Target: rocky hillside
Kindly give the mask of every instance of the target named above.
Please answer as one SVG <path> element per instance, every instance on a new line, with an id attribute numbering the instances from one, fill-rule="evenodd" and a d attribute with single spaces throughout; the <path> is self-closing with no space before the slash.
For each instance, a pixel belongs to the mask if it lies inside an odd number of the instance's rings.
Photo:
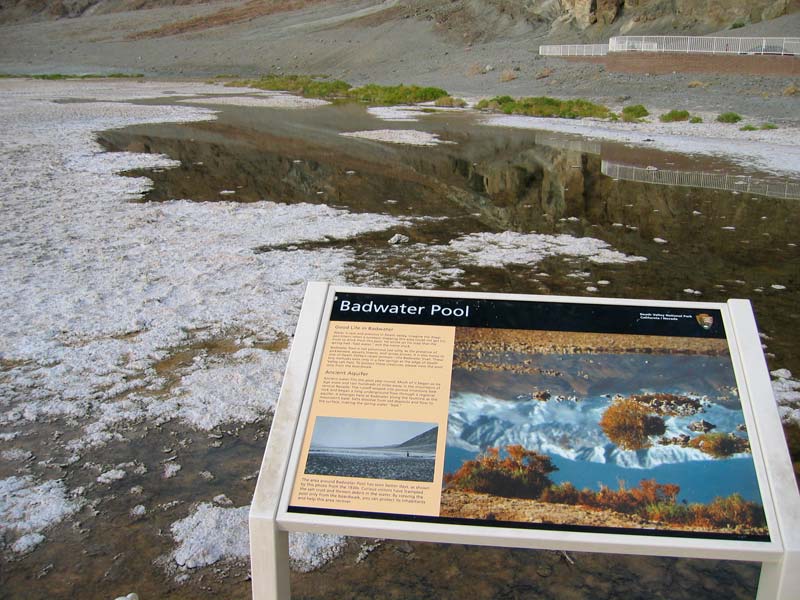
<path id="1" fill-rule="evenodd" d="M 480 29 L 489 34 L 500 35 L 523 24 L 541 33 L 543 28 L 550 37 L 589 41 L 605 39 L 614 34 L 703 34 L 771 19 L 787 14 L 800 11 L 800 0 L 457 0 L 449 3 L 432 0 L 416 1 L 416 13 L 428 15 L 445 25 L 452 23 L 473 24 L 472 34 L 479 34 Z"/>
<path id="2" fill-rule="evenodd" d="M 365 5 L 386 6 L 380 18 L 387 20 L 415 18 L 424 21 L 432 21 L 438 31 L 448 37 L 470 42 L 478 42 L 510 36 L 531 34 L 573 41 L 590 41 L 604 39 L 614 34 L 677 33 L 701 34 L 771 19 L 800 10 L 800 0 L 448 0 L 425 0 L 358 2 L 350 0 L 248 0 L 235 3 L 204 0 L 0 0 L 0 23 L 70 18 L 127 11 L 200 4 L 219 5 L 219 10 L 211 12 L 206 27 L 217 27 L 245 21 L 276 12 L 297 10 L 319 4 Z M 160 33 L 165 36 L 184 32 L 180 19 L 175 23 L 166 23 Z"/>

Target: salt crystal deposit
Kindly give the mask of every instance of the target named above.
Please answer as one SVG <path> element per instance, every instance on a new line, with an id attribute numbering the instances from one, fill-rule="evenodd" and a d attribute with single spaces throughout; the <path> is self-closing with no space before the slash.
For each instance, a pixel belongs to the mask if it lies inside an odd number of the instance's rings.
<path id="1" fill-rule="evenodd" d="M 416 146 L 434 146 L 440 144 L 444 144 L 455 143 L 441 140 L 437 134 L 415 130 L 402 130 L 382 129 L 380 130 L 372 130 L 341 133 L 342 136 L 389 143 L 396 144 L 402 144 Z"/>

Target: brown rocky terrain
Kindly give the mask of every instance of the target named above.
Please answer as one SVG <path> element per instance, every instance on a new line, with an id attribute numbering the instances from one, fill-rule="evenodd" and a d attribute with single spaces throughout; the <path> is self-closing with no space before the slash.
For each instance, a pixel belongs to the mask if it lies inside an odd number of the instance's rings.
<path id="1" fill-rule="evenodd" d="M 606 509 L 596 509 L 564 504 L 517 498 L 507 498 L 484 493 L 468 492 L 451 489 L 444 489 L 441 498 L 441 516 L 447 517 L 556 525 L 573 525 L 585 527 L 608 527 L 612 528 L 661 530 L 668 529 L 678 530 L 684 528 L 679 525 L 666 525 L 648 521 L 637 515 L 630 515 Z M 685 528 L 698 532 L 720 532 L 713 528 L 694 525 Z M 740 530 L 736 534 L 747 533 L 763 534 L 763 530 L 755 529 L 751 531 Z"/>
<path id="2" fill-rule="evenodd" d="M 442 494 L 441 503 L 441 516 L 448 517 L 559 525 L 574 525 L 592 527 L 604 527 L 646 529 L 656 529 L 656 524 L 647 521 L 636 515 L 628 515 L 609 510 L 595 510 L 564 504 L 517 498 L 506 498 L 483 493 L 466 492 L 447 488 Z"/>
<path id="3" fill-rule="evenodd" d="M 601 334 L 582 332 L 504 330 L 475 328 L 458 328 L 456 335 L 456 354 L 481 354 L 505 352 L 513 352 L 530 354 L 557 353 L 571 354 L 578 353 L 692 353 L 718 355 L 727 353 L 727 342 L 722 339 L 687 338 L 675 337 L 627 335 L 621 334 Z"/>

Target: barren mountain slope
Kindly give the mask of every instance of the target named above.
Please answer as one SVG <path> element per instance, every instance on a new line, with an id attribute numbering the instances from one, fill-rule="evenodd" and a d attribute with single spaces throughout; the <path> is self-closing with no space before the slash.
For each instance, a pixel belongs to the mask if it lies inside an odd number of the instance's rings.
<path id="1" fill-rule="evenodd" d="M 415 18 L 432 21 L 440 32 L 471 41 L 485 40 L 508 35 L 545 31 L 560 36 L 578 35 L 587 39 L 600 39 L 614 33 L 668 33 L 672 31 L 706 33 L 738 24 L 756 23 L 800 10 L 800 0 L 450 0 L 410 0 L 405 2 L 375 2 L 369 3 L 388 11 L 383 19 Z M 353 4 L 346 1 L 318 0 L 249 0 L 217 3 L 206 0 L 0 0 L 0 23 L 67 18 L 158 8 L 200 4 L 214 4 L 218 9 L 207 19 L 179 18 L 156 29 L 162 36 L 251 20 L 260 16 L 310 7 L 319 4 Z"/>
<path id="2" fill-rule="evenodd" d="M 694 110 L 731 110 L 772 120 L 796 119 L 798 97 L 782 95 L 796 83 L 796 78 L 762 74 L 754 77 L 733 72 L 669 73 L 659 76 L 615 72 L 603 65 L 538 56 L 538 45 L 555 42 L 600 41 L 618 32 L 704 33 L 714 29 L 728 35 L 786 36 L 800 33 L 800 0 L 694 0 L 640 0 L 581 2 L 574 0 L 455 0 L 448 2 L 437 0 L 255 0 L 169 5 L 187 0 L 110 0 L 93 4 L 77 18 L 55 18 L 0 24 L 0 73 L 137 73 L 161 77 L 253 76 L 268 72 L 325 74 L 358 85 L 365 83 L 436 85 L 458 95 L 471 97 L 502 94 L 582 97 L 609 104 L 631 100 L 653 106 Z M 0 19 L 36 0 L 0 0 Z M 745 21 L 763 18 L 770 11 L 794 11 L 778 18 L 747 25 Z M 162 5 L 123 12 L 112 11 L 139 6 L 139 1 Z M 716 7 L 701 18 L 701 7 Z M 746 24 L 731 30 L 731 22 Z M 41 1 L 39 7 L 58 5 Z"/>

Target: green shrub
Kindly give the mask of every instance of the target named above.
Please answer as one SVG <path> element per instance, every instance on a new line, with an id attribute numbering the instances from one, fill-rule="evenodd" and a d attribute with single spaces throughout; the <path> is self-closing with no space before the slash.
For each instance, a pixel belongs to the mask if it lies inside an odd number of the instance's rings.
<path id="1" fill-rule="evenodd" d="M 628 122 L 637 122 L 651 113 L 641 104 L 630 105 L 623 108 L 622 113 L 622 120 Z"/>
<path id="2" fill-rule="evenodd" d="M 270 74 L 255 80 L 230 81 L 227 85 L 233 87 L 249 87 L 257 89 L 292 92 L 306 97 L 332 99 L 351 99 L 375 105 L 412 104 L 437 100 L 448 95 L 446 91 L 439 88 L 401 85 L 393 86 L 383 86 L 372 84 L 353 89 L 347 82 L 339 80 L 329 80 L 319 77 L 304 75 L 282 75 Z"/>
<path id="3" fill-rule="evenodd" d="M 659 119 L 662 122 L 667 123 L 671 122 L 688 121 L 690 117 L 690 113 L 685 110 L 680 110 L 674 109 L 660 116 Z"/>
<path id="4" fill-rule="evenodd" d="M 42 80 L 55 80 L 78 79 L 92 79 L 115 78 L 141 78 L 145 75 L 137 73 L 117 73 L 103 74 L 62 74 L 58 73 L 50 74 L 22 75 L 18 77 L 25 77 Z"/>
<path id="5" fill-rule="evenodd" d="M 731 123 L 729 124 L 737 123 L 742 120 L 742 117 L 738 114 L 734 112 L 726 112 L 719 115 L 716 120 L 721 123 Z"/>
<path id="6" fill-rule="evenodd" d="M 746 24 L 742 21 L 737 20 L 731 25 L 730 29 L 737 29 L 745 27 Z"/>
<path id="7" fill-rule="evenodd" d="M 639 514 L 648 520 L 676 525 L 690 524 L 693 519 L 693 514 L 691 509 L 686 505 L 668 501 L 646 505 L 639 510 Z"/>
<path id="8" fill-rule="evenodd" d="M 531 97 L 515 99 L 506 95 L 482 100 L 475 106 L 480 109 L 487 109 L 502 112 L 506 114 L 516 114 L 539 117 L 576 118 L 594 117 L 599 118 L 608 118 L 611 114 L 607 107 L 581 99 L 571 100 L 563 100 L 547 97 Z"/>
<path id="9" fill-rule="evenodd" d="M 774 124 L 770 123 L 765 123 L 760 126 L 761 131 L 762 130 L 773 130 L 778 129 L 778 126 Z"/>
<path id="10" fill-rule="evenodd" d="M 718 528 L 763 527 L 766 523 L 764 512 L 761 506 L 753 502 L 744 500 L 739 494 L 735 493 L 727 497 L 717 497 L 707 505 L 697 504 L 691 504 L 690 508 L 693 514 L 693 522 L 701 526 L 709 526 Z"/>
<path id="11" fill-rule="evenodd" d="M 248 87 L 258 89 L 274 91 L 286 91 L 302 95 L 306 97 L 323 98 L 332 98 L 344 96 L 351 87 L 347 82 L 339 80 L 326 81 L 303 75 L 282 75 L 270 74 L 255 80 L 245 80 L 231 82 L 225 85 L 232 87 Z"/>
<path id="12" fill-rule="evenodd" d="M 433 87 L 421 87 L 413 85 L 382 86 L 374 84 L 370 84 L 359 88 L 349 89 L 347 97 L 373 105 L 387 105 L 410 104 L 433 101 L 449 95 L 445 90 Z"/>
<path id="13" fill-rule="evenodd" d="M 694 124 L 698 124 L 703 122 L 703 119 L 700 117 L 696 116 L 689 118 L 689 123 Z"/>
<path id="14" fill-rule="evenodd" d="M 105 77 L 110 78 L 143 78 L 145 74 L 137 73 L 112 73 L 105 75 L 100 75 L 94 76 L 101 78 Z"/>
<path id="15" fill-rule="evenodd" d="M 749 125 L 745 125 L 740 128 L 741 131 L 757 131 L 758 129 L 756 126 L 748 124 Z"/>
<path id="16" fill-rule="evenodd" d="M 442 107 L 453 107 L 462 108 L 466 106 L 466 101 L 460 98 L 455 98 L 449 95 L 438 98 L 435 102 L 435 106 Z"/>

